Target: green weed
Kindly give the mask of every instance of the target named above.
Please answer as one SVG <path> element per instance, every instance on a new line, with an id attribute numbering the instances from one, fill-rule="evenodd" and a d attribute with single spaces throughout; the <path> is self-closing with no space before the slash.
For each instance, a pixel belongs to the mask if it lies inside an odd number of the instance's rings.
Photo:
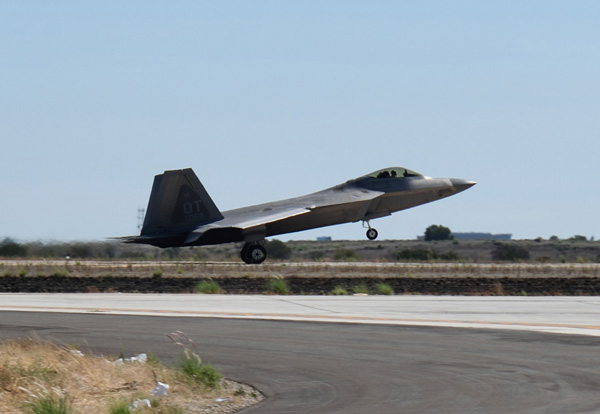
<path id="1" fill-rule="evenodd" d="M 353 293 L 356 294 L 367 294 L 369 293 L 369 289 L 367 285 L 364 283 L 359 284 L 361 285 L 357 285 L 352 288 Z"/>
<path id="2" fill-rule="evenodd" d="M 194 383 L 212 388 L 216 388 L 221 382 L 222 376 L 213 366 L 207 363 L 203 363 L 198 355 L 186 349 L 183 356 L 180 360 L 179 364 L 181 371 L 186 379 Z"/>
<path id="3" fill-rule="evenodd" d="M 26 410 L 32 414 L 72 414 L 73 412 L 71 402 L 69 397 L 59 390 L 53 388 L 54 395 L 47 393 L 35 396 L 33 400 L 26 403 Z"/>
<path id="4" fill-rule="evenodd" d="M 276 294 L 285 295 L 289 294 L 289 288 L 287 282 L 283 279 L 271 279 L 268 283 L 267 288 L 268 292 Z"/>
<path id="5" fill-rule="evenodd" d="M 109 408 L 109 414 L 131 414 L 131 411 L 129 407 L 129 402 L 128 404 L 125 400 L 121 400 L 112 404 Z"/>
<path id="6" fill-rule="evenodd" d="M 51 276 L 58 277 L 67 277 L 68 275 L 68 270 L 66 269 L 58 269 L 52 273 Z"/>
<path id="7" fill-rule="evenodd" d="M 212 365 L 203 362 L 198 354 L 191 349 L 195 349 L 195 345 L 194 341 L 181 331 L 176 331 L 166 336 L 176 345 L 184 348 L 184 353 L 179 362 L 179 368 L 184 378 L 191 383 L 205 386 L 213 389 L 218 387 L 221 383 L 222 375 Z"/>
<path id="8" fill-rule="evenodd" d="M 202 281 L 198 282 L 195 288 L 195 292 L 197 293 L 208 294 L 216 294 L 221 292 L 221 288 L 220 287 L 216 281 L 208 280 L 210 281 Z"/>
<path id="9" fill-rule="evenodd" d="M 155 354 L 149 352 L 148 354 L 147 352 L 147 363 L 149 364 L 156 365 L 160 365 L 161 363 L 159 359 L 157 358 Z"/>
<path id="10" fill-rule="evenodd" d="M 32 365 L 28 366 L 23 366 L 19 364 L 15 366 L 5 366 L 5 370 L 6 369 L 11 372 L 16 376 L 22 378 L 33 378 L 39 381 L 47 382 L 51 382 L 59 375 L 56 371 L 42 365 L 42 364 L 37 358 Z"/>
<path id="11" fill-rule="evenodd" d="M 380 282 L 382 283 L 377 283 L 375 286 L 375 294 L 380 295 L 394 295 L 394 292 L 391 286 L 386 283 Z"/>
<path id="12" fill-rule="evenodd" d="M 332 295 L 347 295 L 348 293 L 348 291 L 344 288 L 340 286 L 336 286 L 332 291 Z"/>

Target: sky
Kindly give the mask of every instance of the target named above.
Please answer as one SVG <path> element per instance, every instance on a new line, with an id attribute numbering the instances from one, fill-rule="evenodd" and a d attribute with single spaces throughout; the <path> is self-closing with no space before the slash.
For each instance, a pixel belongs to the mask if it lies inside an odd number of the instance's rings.
<path id="1" fill-rule="evenodd" d="M 192 167 L 221 211 L 307 194 L 386 167 L 402 166 L 432 177 L 464 178 L 479 184 L 455 196 L 372 221 L 382 239 L 414 239 L 432 224 L 445 225 L 455 232 L 513 233 L 513 238 L 600 236 L 597 214 L 600 189 L 600 4 L 596 1 L 347 1 L 77 1 L 35 1 L 5 0 L 0 3 L 0 236 L 23 241 L 99 240 L 138 233 L 138 209 L 146 208 L 154 175 L 172 169 Z M 278 239 L 365 239 L 361 222 L 284 235 Z"/>

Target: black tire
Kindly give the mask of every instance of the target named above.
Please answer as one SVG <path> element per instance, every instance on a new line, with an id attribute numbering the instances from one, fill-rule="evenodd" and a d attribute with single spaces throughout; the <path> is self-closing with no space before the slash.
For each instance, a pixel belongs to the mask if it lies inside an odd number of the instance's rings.
<path id="1" fill-rule="evenodd" d="M 241 251 L 240 256 L 246 264 L 258 264 L 263 263 L 267 256 L 266 249 L 262 245 L 258 244 L 245 244 Z"/>
<path id="2" fill-rule="evenodd" d="M 252 265 L 253 264 L 260 264 L 266 260 L 267 254 L 266 249 L 262 246 L 257 244 L 255 245 L 250 246 L 248 256 L 250 257 Z"/>
<path id="3" fill-rule="evenodd" d="M 369 228 L 366 233 L 367 238 L 370 240 L 374 240 L 378 237 L 378 233 L 376 229 L 372 228 Z"/>
<path id="4" fill-rule="evenodd" d="M 252 247 L 248 244 L 245 244 L 242 249 L 240 255 L 242 260 L 247 264 L 252 264 L 252 258 L 250 255 L 250 247 Z"/>

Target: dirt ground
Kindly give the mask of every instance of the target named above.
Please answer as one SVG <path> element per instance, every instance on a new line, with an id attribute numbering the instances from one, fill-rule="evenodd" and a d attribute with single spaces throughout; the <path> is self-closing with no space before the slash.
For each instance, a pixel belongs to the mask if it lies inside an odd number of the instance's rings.
<path id="1" fill-rule="evenodd" d="M 332 263 L 312 262 L 270 262 L 258 266 L 232 262 L 162 262 L 80 261 L 0 261 L 0 292 L 91 292 L 188 293 L 200 290 L 199 283 L 211 281 L 217 285 L 217 292 L 231 294 L 271 294 L 275 293 L 320 295 L 344 292 L 351 294 L 360 288 L 376 294 L 378 284 L 386 284 L 397 294 L 474 295 L 600 295 L 600 264 L 592 263 L 559 264 L 511 263 L 400 263 L 378 262 Z M 274 280 L 284 281 L 284 292 L 271 287 Z"/>

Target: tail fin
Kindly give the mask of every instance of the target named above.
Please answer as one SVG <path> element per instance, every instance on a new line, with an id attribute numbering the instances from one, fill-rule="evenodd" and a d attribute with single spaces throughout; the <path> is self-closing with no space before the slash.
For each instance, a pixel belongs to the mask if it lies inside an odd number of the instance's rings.
<path id="1" fill-rule="evenodd" d="M 190 231 L 201 225 L 214 222 L 224 218 L 191 168 L 186 169 L 167 171 L 155 177 L 141 233 L 142 236 L 158 235 L 162 233 L 176 233 Z"/>

